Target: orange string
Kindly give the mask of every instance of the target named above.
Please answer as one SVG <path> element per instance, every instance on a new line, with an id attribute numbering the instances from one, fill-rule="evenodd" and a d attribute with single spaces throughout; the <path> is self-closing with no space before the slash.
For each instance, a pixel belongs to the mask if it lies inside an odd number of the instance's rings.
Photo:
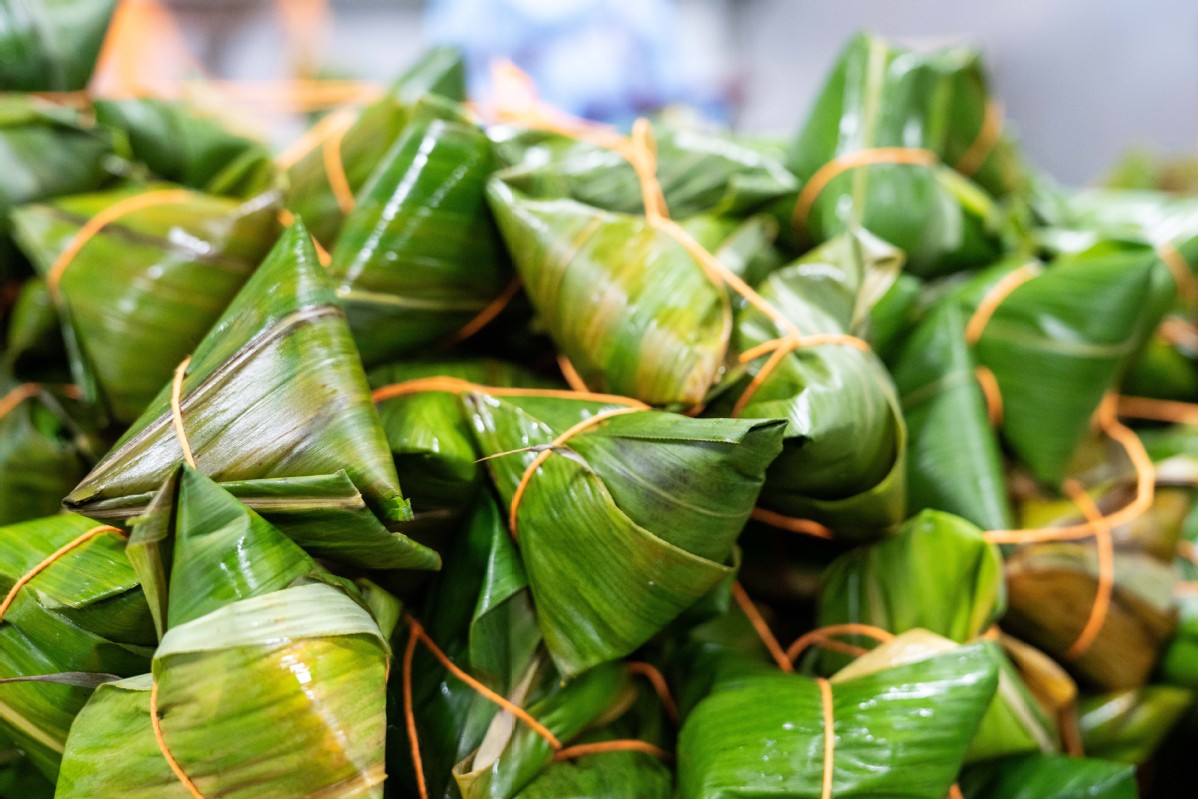
<path id="1" fill-rule="evenodd" d="M 644 741 L 633 739 L 616 740 L 576 745 L 559 749 L 553 757 L 554 762 L 558 762 L 592 754 L 633 751 L 646 753 L 663 760 L 672 760 L 672 755 L 664 749 Z"/>
<path id="2" fill-rule="evenodd" d="M 839 636 L 850 635 L 862 635 L 871 637 L 880 642 L 888 642 L 895 638 L 894 634 L 882 628 L 867 624 L 855 623 L 847 623 L 827 626 L 815 629 L 801 636 L 786 649 L 786 657 L 793 664 L 803 652 L 812 645 L 824 645 Z M 858 654 L 864 654 L 863 650 Z"/>
<path id="3" fill-rule="evenodd" d="M 356 113 L 354 109 L 346 108 L 327 115 L 310 128 L 276 157 L 275 162 L 280 169 L 289 170 L 337 130 L 352 126 Z"/>
<path id="4" fill-rule="evenodd" d="M 753 377 L 734 405 L 731 413 L 731 417 L 738 417 L 745 407 L 772 373 L 790 352 L 804 347 L 828 345 L 845 345 L 864 352 L 870 352 L 870 345 L 858 337 L 845 334 L 816 334 L 807 336 L 788 335 L 768 341 L 747 350 L 741 354 L 739 359 L 741 363 L 746 363 L 769 353 L 770 357 Z"/>
<path id="5" fill-rule="evenodd" d="M 418 733 L 414 709 L 412 678 L 412 668 L 415 650 L 420 637 L 419 628 L 410 618 L 409 634 L 403 657 L 402 688 L 405 722 L 417 785 L 420 799 L 430 799 L 424 774 L 422 758 L 419 746 Z"/>
<path id="6" fill-rule="evenodd" d="M 354 208 L 356 200 L 354 192 L 349 183 L 342 158 L 341 147 L 344 137 L 350 126 L 348 123 L 336 127 L 324 139 L 321 145 L 323 163 L 332 192 L 337 203 L 343 214 L 347 214 Z"/>
<path id="7" fill-rule="evenodd" d="M 383 88 L 369 83 L 320 79 L 297 79 L 254 81 L 224 81 L 207 79 L 202 81 L 182 81 L 183 88 L 217 92 L 226 103 L 240 103 L 254 106 L 258 110 L 272 112 L 302 113 L 329 109 L 347 105 L 360 105 L 379 99 L 385 92 Z"/>
<path id="8" fill-rule="evenodd" d="M 525 470 L 512 497 L 509 513 L 509 524 L 512 537 L 517 538 L 517 528 L 518 508 L 534 474 L 556 449 L 562 447 L 573 437 L 615 416 L 631 413 L 637 413 L 648 410 L 647 406 L 626 407 L 602 411 L 574 425 L 560 435 L 546 448 L 541 450 Z"/>
<path id="9" fill-rule="evenodd" d="M 175 370 L 172 382 L 170 405 L 174 432 L 183 454 L 183 458 L 190 467 L 197 468 L 190 444 L 185 430 L 181 407 L 182 395 L 182 388 L 186 370 L 192 357 L 187 355 L 180 363 Z"/>
<path id="10" fill-rule="evenodd" d="M 41 391 L 41 386 L 37 383 L 30 382 L 17 385 L 0 399 L 0 419 L 4 418 L 22 403 L 38 395 Z"/>
<path id="11" fill-rule="evenodd" d="M 896 147 L 879 147 L 862 149 L 836 157 L 819 168 L 801 190 L 797 199 L 792 218 L 793 224 L 798 228 L 805 228 L 811 210 L 819 196 L 831 181 L 845 171 L 864 166 L 888 164 L 933 167 L 940 161 L 934 152 L 920 148 Z"/>
<path id="12" fill-rule="evenodd" d="M 180 783 L 184 786 L 194 799 L 206 799 L 199 790 L 175 758 L 167 745 L 161 725 L 158 710 L 158 683 L 156 679 L 152 679 L 149 710 L 153 733 L 160 751 L 171 770 Z"/>
<path id="13" fill-rule="evenodd" d="M 950 788 L 948 796 L 948 799 L 963 799 L 963 795 L 958 785 L 954 783 Z"/>
<path id="14" fill-rule="evenodd" d="M 458 343 L 472 336 L 496 318 L 508 305 L 518 293 L 522 284 L 521 278 L 517 274 L 507 285 L 490 303 L 460 329 L 449 337 L 450 343 Z"/>
<path id="15" fill-rule="evenodd" d="M 821 799 L 831 799 L 833 788 L 835 736 L 834 725 L 834 711 L 832 687 L 829 681 L 823 678 L 815 678 L 820 691 L 823 720 L 824 748 L 824 755 Z"/>
<path id="16" fill-rule="evenodd" d="M 316 252 L 319 263 L 326 268 L 331 264 L 331 255 L 328 251 L 317 239 L 314 235 L 309 232 L 309 237 Z M 279 210 L 277 217 L 279 222 L 284 228 L 288 228 L 295 223 L 296 218 L 290 210 L 285 208 Z"/>
<path id="17" fill-rule="evenodd" d="M 473 391 L 498 397 L 519 396 L 592 401 L 641 408 L 649 407 L 637 400 L 619 395 L 556 389 L 504 387 L 487 386 L 451 376 L 433 376 L 424 378 L 418 378 L 377 388 L 372 393 L 372 400 L 376 403 L 399 397 L 428 392 L 442 392 L 458 394 Z"/>
<path id="18" fill-rule="evenodd" d="M 1001 104 L 992 100 L 986 103 L 983 118 L 976 138 L 957 161 L 954 167 L 956 171 L 967 177 L 972 177 L 983 165 L 1000 139 L 1003 122 L 1003 110 Z"/>
<path id="19" fill-rule="evenodd" d="M 1189 561 L 1194 565 L 1198 565 L 1198 551 L 1192 542 L 1183 539 L 1177 542 L 1177 554 Z"/>
<path id="20" fill-rule="evenodd" d="M 634 661 L 627 663 L 628 671 L 633 674 L 644 677 L 648 680 L 659 698 L 668 716 L 676 723 L 679 717 L 677 705 L 671 693 L 665 677 L 658 668 L 647 662 Z"/>
<path id="21" fill-rule="evenodd" d="M 1169 317 L 1162 321 L 1157 332 L 1166 342 L 1174 346 L 1193 351 L 1198 351 L 1198 327 L 1177 317 Z"/>
<path id="22" fill-rule="evenodd" d="M 1088 618 L 1078 637 L 1068 649 L 1065 656 L 1069 659 L 1075 659 L 1085 654 L 1095 641 L 1103 626 L 1110 607 L 1115 577 L 1114 550 L 1110 527 L 1089 495 L 1079 483 L 1071 479 L 1065 482 L 1064 488 L 1093 526 L 1098 557 L 1098 582 L 1094 601 Z"/>
<path id="23" fill-rule="evenodd" d="M 482 696 L 512 714 L 528 726 L 555 750 L 560 750 L 563 746 L 554 734 L 525 710 L 499 694 L 493 691 L 453 663 L 427 634 L 420 622 L 409 616 L 410 635 L 423 643 L 430 653 L 452 674 Z"/>
<path id="24" fill-rule="evenodd" d="M 1159 258 L 1168 267 L 1175 282 L 1179 297 L 1188 304 L 1193 304 L 1198 297 L 1198 282 L 1191 267 L 1179 250 L 1171 242 L 1161 242 L 1156 245 L 1155 249 Z"/>
<path id="25" fill-rule="evenodd" d="M 741 584 L 737 581 L 732 583 L 732 596 L 755 630 L 760 639 L 780 669 L 785 672 L 793 672 L 793 666 L 763 617 Z"/>
<path id="26" fill-rule="evenodd" d="M 1136 492 L 1131 502 L 1112 514 L 1080 524 L 1056 527 L 987 531 L 984 536 L 988 542 L 1015 544 L 1072 540 L 1089 537 L 1095 533 L 1097 522 L 1112 528 L 1128 523 L 1139 517 L 1152 506 L 1155 495 L 1155 469 L 1150 457 L 1135 433 L 1114 419 L 1114 395 L 1110 395 L 1099 408 L 1098 415 L 1101 429 L 1110 437 L 1122 446 L 1132 463 L 1136 476 Z"/>
<path id="27" fill-rule="evenodd" d="M 982 392 L 986 406 L 988 423 L 993 427 L 997 427 L 1002 423 L 1004 408 L 1000 386 L 994 373 L 987 367 L 979 364 L 975 367 L 974 376 Z"/>
<path id="28" fill-rule="evenodd" d="M 832 531 L 824 525 L 816 521 L 787 516 L 761 507 L 755 507 L 751 513 L 751 518 L 755 520 L 777 528 L 792 532 L 830 540 L 834 537 Z"/>
<path id="29" fill-rule="evenodd" d="M 573 391 L 580 393 L 589 393 L 588 387 L 568 358 L 563 354 L 559 353 L 557 356 L 557 362 L 564 379 Z"/>
<path id="30" fill-rule="evenodd" d="M 1174 595 L 1178 597 L 1186 597 L 1198 595 L 1198 581 L 1184 581 L 1174 584 Z"/>
<path id="31" fill-rule="evenodd" d="M 1018 287 L 1039 274 L 1040 266 L 1035 262 L 1029 262 L 1010 272 L 1001 279 L 985 294 L 967 323 L 965 331 L 966 342 L 971 346 L 976 346 L 993 315 L 1001 303 Z"/>
<path id="32" fill-rule="evenodd" d="M 1040 266 L 1035 262 L 1029 262 L 1007 274 L 985 293 L 966 325 L 965 333 L 966 343 L 971 347 L 976 346 L 993 315 L 1004 300 L 1018 287 L 1039 274 Z M 975 368 L 975 376 L 986 403 L 988 420 L 993 427 L 1002 423 L 1004 408 L 1000 385 L 995 375 L 988 367 L 979 364 Z"/>
<path id="33" fill-rule="evenodd" d="M 409 627 L 409 635 L 403 658 L 403 698 L 405 721 L 420 799 L 429 799 L 419 744 L 413 697 L 412 674 L 416 643 L 423 643 L 434 658 L 454 676 L 480 695 L 513 715 L 528 726 L 553 749 L 555 762 L 593 754 L 622 751 L 644 752 L 666 760 L 673 759 L 669 752 L 645 741 L 633 739 L 624 739 L 566 747 L 550 730 L 525 710 L 487 687 L 453 663 L 429 636 L 421 624 L 414 617 L 404 615 Z M 629 671 L 650 677 L 655 684 L 653 673 L 664 684 L 664 679 L 653 666 L 643 663 L 629 663 Z M 666 688 L 662 704 L 668 697 L 676 719 L 677 710 Z"/>
<path id="34" fill-rule="evenodd" d="M 1180 424 L 1198 424 L 1198 404 L 1150 398 L 1120 395 L 1118 399 L 1118 416 Z"/>
<path id="35" fill-rule="evenodd" d="M 155 205 L 184 203 L 189 201 L 193 195 L 189 191 L 172 189 L 147 192 L 124 199 L 102 210 L 86 222 L 74 235 L 52 264 L 46 275 L 46 283 L 51 294 L 56 300 L 60 299 L 59 284 L 63 274 L 85 245 L 106 226 L 127 214 Z"/>
<path id="36" fill-rule="evenodd" d="M 101 525 L 88 530 L 69 542 L 60 547 L 28 571 L 14 583 L 0 604 L 0 620 L 2 620 L 21 589 L 39 574 L 62 557 L 89 540 L 102 534 L 111 533 L 124 537 L 125 533 L 117 528 L 106 525 Z"/>

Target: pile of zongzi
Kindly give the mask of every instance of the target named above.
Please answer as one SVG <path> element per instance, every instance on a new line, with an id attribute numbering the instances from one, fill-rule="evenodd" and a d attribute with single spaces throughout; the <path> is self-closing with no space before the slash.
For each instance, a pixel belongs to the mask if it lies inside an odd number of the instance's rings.
<path id="1" fill-rule="evenodd" d="M 407 799 L 877 799 L 1110 799 L 1186 797 L 1198 707 L 1198 199 L 1147 191 L 1064 191 L 1024 162 L 974 49 L 912 51 L 864 34 L 846 45 L 808 117 L 790 140 L 753 139 L 652 117 L 622 130 L 574 118 L 545 104 L 514 66 L 498 65 L 492 101 L 469 103 L 458 53 L 434 49 L 369 104 L 329 113 L 283 155 L 176 100 L 79 99 L 114 2 L 86 3 L 0 6 L 0 43 L 20 54 L 0 70 L 0 745 L 0 797 L 82 799 Z"/>

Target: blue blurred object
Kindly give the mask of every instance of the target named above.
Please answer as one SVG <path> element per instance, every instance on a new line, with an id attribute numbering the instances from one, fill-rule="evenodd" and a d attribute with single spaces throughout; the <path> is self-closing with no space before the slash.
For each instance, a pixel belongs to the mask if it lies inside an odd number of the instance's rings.
<path id="1" fill-rule="evenodd" d="M 697 107 L 706 118 L 725 122 L 729 107 L 718 86 L 705 85 L 688 75 L 679 49 L 683 42 L 678 30 L 678 11 L 673 0 L 431 0 L 426 19 L 428 40 L 461 45 L 468 60 L 472 94 L 485 100 L 490 92 L 489 66 L 495 59 L 508 58 L 534 79 L 544 99 L 567 112 L 593 119 L 620 124 L 667 105 L 679 103 Z"/>

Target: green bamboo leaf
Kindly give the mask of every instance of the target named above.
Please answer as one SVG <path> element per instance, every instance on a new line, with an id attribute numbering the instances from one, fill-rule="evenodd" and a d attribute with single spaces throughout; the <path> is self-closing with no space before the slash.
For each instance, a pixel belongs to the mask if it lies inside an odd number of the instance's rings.
<path id="1" fill-rule="evenodd" d="M 84 89 L 90 78 L 116 4 L 114 0 L 44 0 L 34 3 L 19 0 L 0 6 L 0 50 L 7 54 L 0 66 L 0 90 L 29 92 L 40 91 L 74 91 Z"/>
<path id="2" fill-rule="evenodd" d="M 112 178 L 105 164 L 113 149 L 112 137 L 102 130 L 85 124 L 78 114 L 22 95 L 0 94 L 0 280 L 9 277 L 19 258 L 9 238 L 11 226 L 10 213 L 18 206 L 58 196 L 96 190 Z M 4 10 L 0 8 L 0 43 L 5 39 Z M 0 66 L 0 81 L 4 69 Z"/>
<path id="3" fill-rule="evenodd" d="M 33 764 L 30 758 L 11 741 L 0 736 L 0 795 L 9 799 L 53 799 L 54 784 L 39 772 Z"/>
<path id="4" fill-rule="evenodd" d="M 157 682 L 157 709 L 162 736 L 174 760 L 202 794 L 210 799 L 283 799 L 301 795 L 382 797 L 383 755 L 385 733 L 384 686 L 388 648 L 370 614 L 343 593 L 325 584 L 309 584 L 245 599 L 168 630 L 154 658 L 153 673 L 101 686 L 73 725 L 56 794 L 66 799 L 118 794 L 135 799 L 192 796 L 171 769 L 154 735 L 150 714 L 152 682 Z"/>
<path id="5" fill-rule="evenodd" d="M 1013 522 L 998 441 L 989 420 L 985 398 L 975 376 L 977 364 L 966 340 L 966 314 L 951 298 L 934 308 L 914 331 L 899 352 L 892 374 L 902 398 L 903 411 L 910 435 L 910 451 L 907 461 L 907 486 L 910 511 L 932 508 L 957 514 L 987 529 L 1011 529 Z"/>
<path id="6" fill-rule="evenodd" d="M 499 298 L 514 276 L 485 199 L 486 181 L 495 167 L 490 144 L 482 130 L 463 119 L 416 119 L 408 125 L 359 193 L 357 205 L 345 220 L 329 269 L 364 361 L 372 363 L 413 354 L 435 342 L 450 338 Z"/>
<path id="7" fill-rule="evenodd" d="M 22 283 L 17 298 L 10 311 L 3 359 L 5 365 L 0 368 L 29 381 L 43 383 L 67 383 L 71 380 L 66 346 L 61 332 L 59 319 L 45 282 L 41 278 L 31 277 Z"/>
<path id="8" fill-rule="evenodd" d="M 632 796 L 642 799 L 670 799 L 673 795 L 672 776 L 670 770 L 652 755 L 636 752 L 612 752 L 587 757 L 574 761 L 565 761 L 552 764 L 516 795 L 516 799 L 564 799 L 576 797 L 580 799 L 621 799 Z"/>
<path id="9" fill-rule="evenodd" d="M 574 675 L 593 665 L 628 654 L 721 582 L 730 573 L 725 563 L 759 493 L 766 465 L 778 454 L 783 422 L 699 419 L 648 411 L 613 416 L 578 434 L 541 463 L 531 478 L 518 507 L 518 541 L 546 643 L 563 674 Z M 523 474 L 544 447 L 576 423 L 606 408 L 601 402 L 551 398 L 498 398 L 473 393 L 465 397 L 477 440 L 486 462 L 506 507 L 510 506 Z"/>
<path id="10" fill-rule="evenodd" d="M 1123 368 L 1137 347 L 1156 267 L 1155 257 L 1135 254 L 1063 259 L 1017 287 L 997 306 L 974 350 L 978 361 L 993 372 L 1003 400 L 1002 437 L 1038 480 L 1055 487 L 1066 475 L 1076 451 L 1089 432 L 1090 418 L 1105 393 L 1114 387 Z M 957 294 L 971 307 L 987 289 L 1017 266 L 1013 259 L 981 273 Z"/>
<path id="11" fill-rule="evenodd" d="M 787 418 L 788 424 L 783 454 L 771 465 L 762 502 L 774 511 L 822 522 L 850 541 L 876 537 L 898 524 L 903 516 L 905 428 L 892 382 L 882 362 L 873 354 L 842 344 L 800 347 L 785 354 L 750 395 L 745 393 L 770 360 L 765 354 L 728 380 L 726 390 L 710 406 L 709 413 L 757 418 Z M 871 306 L 888 290 L 902 264 L 901 254 L 866 233 L 835 239 L 770 275 L 759 288 L 760 295 L 794 324 L 802 335 L 866 333 Z M 747 304 L 738 314 L 735 344 L 742 352 L 784 336 L 786 331 L 755 307 Z"/>
<path id="12" fill-rule="evenodd" d="M 536 200 L 510 187 L 500 172 L 489 183 L 490 204 L 533 306 L 556 345 L 591 388 L 635 397 L 653 405 L 698 405 L 722 372 L 730 330 L 730 301 L 723 285 L 715 285 L 698 262 L 683 246 L 640 216 L 610 213 L 568 199 Z M 709 249 L 716 249 L 719 241 L 698 241 Z M 593 309 L 585 315 L 573 312 L 582 307 Z"/>
<path id="13" fill-rule="evenodd" d="M 966 770 L 960 784 L 966 799 L 1136 799 L 1139 795 L 1134 767 L 1092 758 L 1077 758 L 1060 755 L 1027 755 L 996 760 L 974 766 Z"/>
<path id="14" fill-rule="evenodd" d="M 515 364 L 489 359 L 395 363 L 368 372 L 368 380 L 380 399 L 377 406 L 401 484 L 411 501 L 417 519 L 439 517 L 438 527 L 455 522 L 481 485 L 483 471 L 467 418 L 458 395 L 471 385 L 498 387 L 562 388 L 561 384 L 541 377 Z M 390 397 L 378 394 L 378 390 L 405 384 L 414 388 L 439 384 L 429 378 L 451 378 L 441 390 L 420 389 Z"/>
<path id="15" fill-rule="evenodd" d="M 430 587 L 421 620 L 431 638 L 458 665 L 489 688 L 509 697 L 532 666 L 541 638 L 520 558 L 499 508 L 486 496 L 474 506 L 444 568 Z M 412 673 L 414 708 L 425 778 L 430 796 L 445 796 L 454 765 L 478 748 L 500 708 L 449 673 L 423 646 L 415 651 Z M 388 753 L 389 793 L 398 797 L 407 796 L 414 781 L 410 757 L 410 743 L 406 736 L 392 736 Z M 393 713 L 402 712 L 401 676 L 394 674 L 391 686 Z M 546 676 L 546 686 L 556 682 Z"/>
<path id="16" fill-rule="evenodd" d="M 1178 615 L 1177 630 L 1161 658 L 1160 673 L 1165 682 L 1193 689 L 1198 688 L 1198 592 L 1178 590 L 1175 599 Z M 1198 438 L 1193 427 L 1175 426 L 1169 430 L 1146 440 L 1154 460 L 1160 463 L 1159 469 L 1166 470 L 1183 463 L 1188 472 L 1198 475 Z M 1175 547 L 1177 554 L 1173 561 L 1183 585 L 1198 583 L 1198 563 L 1182 555 L 1180 550 L 1186 546 L 1193 546 L 1198 536 L 1198 512 L 1192 508 L 1185 521 L 1181 540 Z"/>
<path id="17" fill-rule="evenodd" d="M 270 248 L 278 229 L 271 194 L 242 202 L 194 193 L 184 201 L 136 209 L 109 224 L 93 236 L 63 272 L 58 283 L 59 307 L 75 379 L 89 400 L 101 403 L 118 421 L 132 422 L 169 378 L 176 364 L 200 341 Z M 52 270 L 57 259 L 89 220 L 117 203 L 143 193 L 147 189 L 125 188 L 97 194 L 80 195 L 19 209 L 12 214 L 17 241 L 44 277 Z"/>
<path id="18" fill-rule="evenodd" d="M 1093 543 L 1058 542 L 1022 546 L 1007 559 L 1009 610 L 1003 621 L 1004 629 L 1062 661 L 1073 673 L 1090 685 L 1107 689 L 1131 688 L 1146 682 L 1176 624 L 1177 613 L 1172 594 L 1176 576 L 1174 570 L 1154 557 L 1139 552 L 1116 549 L 1111 603 L 1098 636 L 1084 652 L 1071 659 L 1066 656 L 1089 618 L 1098 588 L 1098 557 Z"/>
<path id="19" fill-rule="evenodd" d="M 920 628 L 961 643 L 971 642 L 991 629 L 1005 611 L 1005 589 L 1002 578 L 1002 559 L 996 546 L 985 541 L 980 530 L 964 520 L 945 513 L 925 511 L 906 523 L 896 536 L 842 555 L 827 571 L 819 608 L 818 625 L 868 624 L 897 634 Z M 1025 751 L 1056 751 L 1059 747 L 1055 710 L 1025 683 L 1023 671 L 1036 671 L 1028 676 L 1033 686 L 1049 681 L 1064 685 L 1071 698 L 1076 692 L 1067 676 L 1049 664 L 1030 661 L 1023 648 L 1008 655 L 998 654 L 998 689 L 967 754 L 968 762 Z M 843 666 L 849 659 L 828 651 L 821 659 L 825 669 Z M 875 645 L 870 638 L 854 634 L 840 639 L 868 649 Z"/>
<path id="20" fill-rule="evenodd" d="M 910 662 L 833 682 L 831 704 L 835 742 L 832 761 L 832 795 L 842 797 L 907 796 L 942 799 L 955 779 L 968 743 L 998 683 L 993 645 L 982 641 Z M 678 756 L 679 797 L 713 799 L 748 795 L 819 799 L 824 776 L 824 711 L 820 687 L 808 677 L 776 673 L 756 675 L 717 689 L 689 714 L 680 733 Z"/>
<path id="21" fill-rule="evenodd" d="M 148 665 L 154 641 L 152 621 L 135 573 L 124 556 L 124 539 L 114 534 L 100 534 L 81 543 L 44 568 L 16 592 L 0 623 L 0 673 L 7 677 L 45 675 L 73 671 L 112 673 L 127 676 L 143 672 Z M 69 728 L 92 691 L 89 687 L 47 682 L 19 682 L 0 685 L 0 729 L 27 753 L 38 770 L 52 781 L 56 777 Z M 51 555 L 97 525 L 92 521 L 76 515 L 59 515 L 0 528 L 0 591 L 8 594 L 15 584 Z"/>
<path id="22" fill-rule="evenodd" d="M 1079 705 L 1080 721 L 1083 744 L 1088 755 L 1114 761 L 1138 765 L 1148 760 L 1166 737 L 1193 705 L 1194 695 L 1190 690 L 1166 685 L 1148 685 L 1134 689 L 1087 697 Z"/>
<path id="23" fill-rule="evenodd" d="M 355 510 L 330 501 L 327 480 L 309 495 L 312 480 L 345 471 L 357 496 L 383 524 L 394 525 L 410 517 L 350 334 L 305 228 L 299 222 L 288 231 L 195 351 L 181 385 L 180 417 L 199 469 L 218 482 L 236 484 L 233 493 L 254 508 L 291 500 L 292 512 L 304 511 L 300 498 L 307 498 L 308 514 Z M 182 458 L 171 409 L 171 385 L 166 385 L 146 411 L 64 503 L 98 518 L 124 519 L 144 511 L 151 495 Z M 380 524 L 346 540 L 345 558 L 356 562 L 373 539 L 374 567 L 427 567 L 436 565 L 436 555 L 400 534 L 386 535 Z M 336 558 L 339 549 L 326 537 L 324 551 Z"/>
<path id="24" fill-rule="evenodd" d="M 461 102 L 465 100 L 465 70 L 461 53 L 454 47 L 437 47 L 428 51 L 392 85 L 386 95 L 362 110 L 345 132 L 337 148 L 347 184 L 356 196 L 379 164 L 379 155 L 388 151 L 408 124 L 412 105 L 427 95 L 434 95 Z M 298 160 L 288 171 L 287 207 L 306 221 L 317 240 L 330 247 L 337 241 L 345 215 L 339 205 L 327 172 L 322 147 L 318 146 Z"/>
<path id="25" fill-rule="evenodd" d="M 143 163 L 159 178 L 213 194 L 237 197 L 250 197 L 268 191 L 275 186 L 277 170 L 269 150 L 260 142 L 231 132 L 217 122 L 180 102 L 147 98 L 123 100 L 100 99 L 94 103 L 96 118 L 101 125 L 120 131 L 127 138 L 133 158 Z"/>
<path id="26" fill-rule="evenodd" d="M 657 177 L 672 217 L 679 219 L 705 214 L 742 218 L 797 191 L 797 181 L 778 158 L 736 140 L 728 135 L 658 124 L 653 127 L 657 164 Z M 567 198 L 615 213 L 632 214 L 644 213 L 641 183 L 631 165 L 615 151 L 564 135 L 537 130 L 498 127 L 490 131 L 500 160 L 512 168 L 505 172 L 505 181 L 515 190 L 538 199 Z"/>
<path id="27" fill-rule="evenodd" d="M 505 712 L 497 715 L 488 728 L 479 748 L 468 755 L 453 768 L 453 777 L 463 799 L 510 799 L 551 764 L 554 753 L 548 742 L 534 731 Z M 523 705 L 527 711 L 561 741 L 571 741 L 584 731 L 625 708 L 636 697 L 628 672 L 623 664 L 609 663 L 598 666 L 564 683 L 556 672 L 542 664 L 534 666 L 526 679 L 534 683 L 547 677 L 558 684 L 546 694 Z"/>
<path id="28" fill-rule="evenodd" d="M 863 149 L 893 147 L 927 149 L 949 166 L 887 163 L 859 166 L 840 173 L 819 191 L 803 222 L 807 238 L 818 243 L 858 225 L 903 249 L 913 272 L 927 277 L 990 261 L 998 252 L 999 210 L 987 192 L 951 169 L 980 134 L 987 102 L 985 84 L 976 53 L 960 47 L 919 54 L 897 47 L 877 37 L 862 34 L 848 43 L 828 78 L 791 150 L 790 167 L 806 183 L 831 160 Z M 1001 138 L 976 175 L 993 191 L 1009 191 L 1020 179 L 1013 154 Z"/>
<path id="29" fill-rule="evenodd" d="M 126 554 L 140 577 L 160 636 L 169 628 L 191 621 L 235 601 L 282 589 L 317 570 L 315 562 L 273 526 L 204 475 L 183 465 L 169 476 L 151 502 L 147 513 L 134 519 Z M 246 552 L 253 552 L 253 559 L 247 559 Z"/>
<path id="30" fill-rule="evenodd" d="M 893 363 L 896 351 L 915 324 L 919 311 L 919 301 L 923 282 L 912 275 L 900 274 L 884 295 L 875 303 L 870 316 L 870 340 L 874 350 L 888 365 Z"/>
<path id="31" fill-rule="evenodd" d="M 862 622 L 896 634 L 920 627 L 963 644 L 985 633 L 1004 614 L 1006 594 L 1002 576 L 1002 559 L 997 546 L 986 542 L 981 531 L 971 523 L 947 513 L 926 510 L 905 523 L 895 536 L 852 551 L 838 558 L 826 572 L 819 607 L 819 626 Z M 846 640 L 862 646 L 872 645 L 869 639 L 849 636 Z"/>
<path id="32" fill-rule="evenodd" d="M 0 420 L 0 524 L 9 524 L 54 514 L 60 509 L 61 499 L 86 472 L 88 459 L 84 434 L 65 406 L 68 400 L 43 387 L 18 386 L 6 380 L 0 369 L 0 397 L 16 403 Z"/>

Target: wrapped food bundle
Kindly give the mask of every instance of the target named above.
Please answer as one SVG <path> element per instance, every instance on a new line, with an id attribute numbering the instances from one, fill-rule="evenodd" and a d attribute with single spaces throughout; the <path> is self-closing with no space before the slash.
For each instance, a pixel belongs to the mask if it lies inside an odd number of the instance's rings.
<path id="1" fill-rule="evenodd" d="M 974 49 L 912 51 L 865 34 L 848 42 L 799 132 L 788 144 L 688 126 L 667 115 L 619 130 L 552 109 L 513 65 L 497 67 L 493 101 L 468 100 L 460 54 L 436 48 L 365 106 L 331 112 L 281 154 L 180 100 L 87 98 L 78 112 L 18 94 L 0 100 L 0 232 L 0 276 L 9 282 L 0 382 L 0 796 L 84 798 L 670 799 L 893 797 L 1007 799 L 1182 797 L 1193 743 L 1198 656 L 1198 205 L 1155 192 L 1063 191 L 1026 167 Z M 28 54 L 0 68 L 0 82 L 20 91 L 73 91 L 86 79 L 92 28 L 114 5 L 46 4 L 40 22 L 0 9 L 0 32 Z"/>

